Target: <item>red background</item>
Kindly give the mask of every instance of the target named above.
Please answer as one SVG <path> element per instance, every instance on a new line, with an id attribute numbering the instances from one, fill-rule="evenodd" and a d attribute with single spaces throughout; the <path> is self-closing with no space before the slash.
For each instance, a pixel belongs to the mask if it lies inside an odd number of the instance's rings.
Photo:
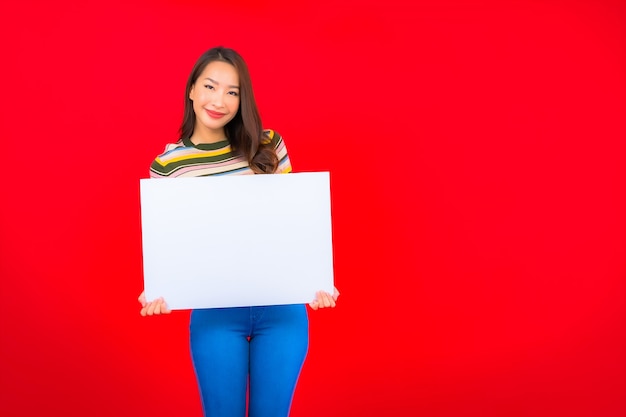
<path id="1" fill-rule="evenodd" d="M 566 416 L 625 416 L 626 408 L 626 4 L 619 1 L 301 1 L 208 2 L 180 1 L 38 2 L 28 0 L 0 5 L 2 198 L 0 209 L 0 416 L 201 416 L 201 408 L 188 352 L 186 311 L 166 317 L 140 318 L 137 297 L 142 287 L 139 179 L 147 177 L 149 162 L 176 138 L 186 77 L 199 54 L 218 43 L 238 49 L 248 61 L 265 126 L 283 133 L 296 171 L 331 171 L 336 283 L 342 293 L 337 310 L 311 312 L 311 345 L 292 407 L 292 416 Z"/>

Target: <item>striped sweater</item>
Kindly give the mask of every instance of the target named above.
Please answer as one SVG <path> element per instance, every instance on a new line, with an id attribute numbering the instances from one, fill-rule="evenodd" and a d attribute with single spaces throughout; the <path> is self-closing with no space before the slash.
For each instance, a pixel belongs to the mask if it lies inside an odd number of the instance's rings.
<path id="1" fill-rule="evenodd" d="M 166 146 L 164 153 L 155 158 L 150 167 L 150 178 L 175 177 L 194 177 L 214 175 L 249 175 L 254 174 L 247 162 L 242 156 L 233 153 L 228 140 L 215 143 L 194 145 L 190 139 L 186 138 Z M 279 160 L 279 164 L 276 173 L 289 173 L 292 169 L 286 148 L 281 136 L 273 130 L 264 131 L 273 145 Z"/>

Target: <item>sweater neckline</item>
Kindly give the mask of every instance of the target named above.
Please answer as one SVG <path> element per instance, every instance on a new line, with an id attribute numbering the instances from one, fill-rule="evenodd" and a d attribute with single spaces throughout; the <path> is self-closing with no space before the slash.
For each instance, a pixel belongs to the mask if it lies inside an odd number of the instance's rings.
<path id="1" fill-rule="evenodd" d="M 215 150 L 223 148 L 230 145 L 228 139 L 224 139 L 224 140 L 212 143 L 207 143 L 195 144 L 188 138 L 183 138 L 183 144 L 187 147 L 192 147 L 201 150 Z"/>

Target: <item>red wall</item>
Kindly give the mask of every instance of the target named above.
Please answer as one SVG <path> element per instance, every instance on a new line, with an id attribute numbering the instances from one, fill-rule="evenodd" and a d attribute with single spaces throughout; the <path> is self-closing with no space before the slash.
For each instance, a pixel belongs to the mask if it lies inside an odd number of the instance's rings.
<path id="1" fill-rule="evenodd" d="M 176 1 L 39 2 L 24 0 L 0 5 L 2 198 L 0 209 L 0 416 L 201 416 L 201 408 L 188 353 L 186 311 L 166 317 L 140 318 L 136 299 L 142 287 L 138 179 L 146 177 L 151 159 L 176 138 L 186 78 L 197 56 L 219 43 L 239 50 L 248 61 L 265 125 L 283 133 L 296 171 L 330 171 L 332 179 L 336 282 L 342 293 L 337 310 L 310 312 L 312 344 L 293 403 L 292 416 L 608 417 L 626 416 L 626 5 L 619 1 L 420 1 L 301 1 L 200 2 Z"/>

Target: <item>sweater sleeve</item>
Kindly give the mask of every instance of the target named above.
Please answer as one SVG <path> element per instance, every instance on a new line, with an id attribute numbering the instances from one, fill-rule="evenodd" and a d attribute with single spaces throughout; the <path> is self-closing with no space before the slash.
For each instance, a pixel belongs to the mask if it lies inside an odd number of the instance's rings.
<path id="1" fill-rule="evenodd" d="M 181 141 L 171 144 L 167 144 L 163 153 L 156 157 L 152 162 L 149 170 L 150 178 L 161 178 L 168 177 L 172 172 L 173 167 L 171 164 L 167 164 L 164 160 L 164 156 L 165 158 L 169 152 L 181 146 Z"/>
<path id="2" fill-rule="evenodd" d="M 279 161 L 277 169 L 275 173 L 288 173 L 292 172 L 292 168 L 290 160 L 285 143 L 281 135 L 277 132 L 268 128 L 265 132 L 273 146 Z"/>

